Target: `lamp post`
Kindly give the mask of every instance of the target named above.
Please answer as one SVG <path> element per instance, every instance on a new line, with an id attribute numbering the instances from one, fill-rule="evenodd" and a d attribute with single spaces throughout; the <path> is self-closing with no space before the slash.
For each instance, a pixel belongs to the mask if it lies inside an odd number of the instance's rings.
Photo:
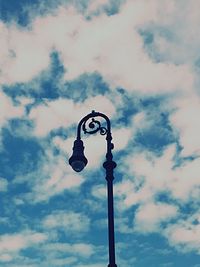
<path id="1" fill-rule="evenodd" d="M 114 228 L 114 220 L 113 197 L 113 182 L 114 178 L 113 173 L 114 168 L 117 166 L 113 159 L 112 150 L 114 146 L 112 142 L 111 128 L 111 124 L 109 118 L 105 114 L 93 111 L 81 119 L 78 125 L 77 130 L 77 138 L 74 142 L 73 153 L 69 160 L 69 164 L 70 164 L 74 171 L 78 172 L 82 171 L 87 164 L 87 160 L 84 154 L 84 149 L 83 142 L 81 139 L 81 129 L 86 134 L 94 134 L 99 131 L 101 135 L 106 135 L 107 146 L 106 161 L 102 164 L 106 171 L 107 188 L 108 206 L 108 230 L 109 252 L 109 262 L 108 267 L 117 267 L 115 260 L 115 251 Z M 106 122 L 107 126 L 105 127 L 102 126 L 100 121 L 94 118 L 97 117 L 102 117 Z"/>

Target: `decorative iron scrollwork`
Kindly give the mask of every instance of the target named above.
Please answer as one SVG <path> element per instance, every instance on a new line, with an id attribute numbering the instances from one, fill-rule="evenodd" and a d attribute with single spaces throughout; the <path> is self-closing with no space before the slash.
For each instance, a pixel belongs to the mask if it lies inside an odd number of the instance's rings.
<path id="1" fill-rule="evenodd" d="M 93 134 L 98 132 L 99 131 L 101 135 L 105 135 L 107 133 L 107 129 L 105 127 L 101 126 L 101 122 L 93 118 L 90 118 L 91 121 L 88 122 L 88 120 L 84 121 L 83 125 L 82 126 L 82 127 L 84 134 Z"/>

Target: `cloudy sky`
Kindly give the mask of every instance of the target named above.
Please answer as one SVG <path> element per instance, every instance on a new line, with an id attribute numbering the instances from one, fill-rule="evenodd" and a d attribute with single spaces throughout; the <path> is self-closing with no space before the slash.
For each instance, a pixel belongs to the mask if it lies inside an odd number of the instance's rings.
<path id="1" fill-rule="evenodd" d="M 91 136 L 83 136 L 88 164 L 84 171 L 80 173 L 73 172 L 68 163 L 79 120 L 93 110 L 105 113 L 111 120 L 114 145 L 114 158 L 118 165 L 115 171 L 114 190 L 115 200 L 116 248 L 116 259 L 118 267 L 200 267 L 200 115 L 200 36 L 199 32 L 200 18 L 200 1 L 195 0 L 20 0 L 0 0 L 0 200 L 0 267 L 56 267 L 60 266 L 79 267 L 103 267 L 108 265 L 107 238 L 107 211 L 105 174 L 102 165 L 105 156 L 106 146 L 105 137 L 98 134 Z"/>

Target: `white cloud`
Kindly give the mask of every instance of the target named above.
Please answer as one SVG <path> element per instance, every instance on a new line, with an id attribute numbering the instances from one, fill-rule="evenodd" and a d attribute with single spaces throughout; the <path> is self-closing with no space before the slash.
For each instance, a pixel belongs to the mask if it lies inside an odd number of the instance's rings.
<path id="1" fill-rule="evenodd" d="M 48 215 L 44 218 L 42 223 L 44 228 L 47 229 L 53 229 L 51 228 L 57 229 L 61 229 L 67 232 L 67 233 L 71 233 L 71 234 L 79 232 L 79 234 L 82 233 L 87 232 L 89 228 L 90 222 L 89 218 L 85 215 L 81 213 L 70 211 L 72 212 L 67 212 L 63 210 L 59 210 L 61 211 L 56 211 L 49 215 Z M 81 247 L 77 247 L 77 249 L 79 248 Z"/>
<path id="2" fill-rule="evenodd" d="M 74 264 L 77 260 L 77 258 L 73 257 L 68 257 L 66 258 L 62 257 L 64 258 L 60 258 L 50 259 L 48 263 L 49 264 L 51 264 L 53 266 L 71 266 L 71 264 Z"/>
<path id="3" fill-rule="evenodd" d="M 0 91 L 0 135 L 1 133 L 1 129 L 8 121 L 9 120 L 13 118 L 19 118 L 23 116 L 24 114 L 24 106 L 22 105 L 15 106 L 10 98 L 2 91 Z M 1 134 L 0 136 L 0 150 L 3 146 L 1 138 Z"/>
<path id="4" fill-rule="evenodd" d="M 48 158 L 41 159 L 41 167 L 36 170 L 35 172 L 31 173 L 24 177 L 16 177 L 14 183 L 19 183 L 27 181 L 27 177 L 31 181 L 31 185 L 32 189 L 30 193 L 25 194 L 23 197 L 25 201 L 30 201 L 35 203 L 48 201 L 50 198 L 56 195 L 61 194 L 66 190 L 75 190 L 79 188 L 79 187 L 84 181 L 82 176 L 72 171 L 69 165 L 64 158 L 60 157 L 54 157 L 50 154 Z"/>
<path id="5" fill-rule="evenodd" d="M 17 97 L 17 101 L 19 101 L 20 105 L 25 107 L 26 106 L 33 103 L 34 101 L 34 99 L 29 97 L 22 96 L 18 96 L 20 97 Z"/>
<path id="6" fill-rule="evenodd" d="M 157 92 L 161 90 L 167 91 L 181 88 L 185 90 L 191 89 L 193 82 L 193 76 L 188 66 L 177 66 L 172 64 L 156 63 L 152 62 L 145 53 L 143 49 L 143 44 L 141 38 L 137 32 L 137 27 L 156 18 L 156 6 L 155 1 L 134 1 L 134 3 L 128 1 L 119 14 L 109 17 L 103 16 L 93 19 L 92 23 L 83 21 L 79 32 L 77 35 L 76 42 L 72 49 L 71 55 L 73 55 L 70 62 L 68 53 L 63 53 L 63 60 L 68 70 L 66 74 L 66 79 L 72 79 L 84 72 L 89 72 L 98 71 L 114 86 L 121 86 L 129 90 L 140 90 L 144 92 Z"/>
<path id="7" fill-rule="evenodd" d="M 106 200 L 107 197 L 106 184 L 104 186 L 102 185 L 97 185 L 93 186 L 91 193 L 95 198 L 102 199 Z"/>
<path id="8" fill-rule="evenodd" d="M 0 224 L 8 224 L 9 222 L 9 218 L 7 217 L 1 217 L 0 220 Z"/>
<path id="9" fill-rule="evenodd" d="M 8 189 L 8 181 L 4 178 L 0 177 L 0 192 L 6 192 Z"/>
<path id="10" fill-rule="evenodd" d="M 172 218 L 176 217 L 178 215 L 178 211 L 176 206 L 163 203 L 155 203 L 151 202 L 153 203 L 146 203 L 145 205 L 141 205 L 137 211 L 136 210 L 135 220 L 134 225 L 135 223 L 135 230 L 145 233 L 152 232 L 156 231 L 154 232 L 160 231 L 160 225 L 162 222 L 166 222 Z"/>
<path id="11" fill-rule="evenodd" d="M 182 208 L 187 204 L 192 203 L 193 207 L 198 207 L 199 203 L 200 185 L 199 179 L 200 165 L 200 159 L 188 160 L 177 166 L 175 164 L 176 149 L 173 144 L 165 150 L 161 156 L 156 156 L 151 153 L 129 154 L 125 165 L 126 175 L 121 182 L 115 185 L 115 195 L 117 199 L 117 207 L 123 211 L 135 205 L 138 207 L 135 213 L 135 230 L 143 233 L 147 233 L 157 231 L 164 235 L 169 240 L 172 245 L 189 251 L 199 247 L 198 239 L 199 229 L 197 221 L 199 221 L 199 215 L 198 211 L 191 211 L 191 214 L 185 214 Z M 185 216 L 185 220 L 180 223 L 179 219 Z M 159 196 L 165 196 L 160 203 Z M 165 226 L 163 229 L 163 222 Z M 176 205 L 172 203 L 176 202 Z M 179 204 L 181 208 L 179 209 Z"/>
<path id="12" fill-rule="evenodd" d="M 195 200 L 199 191 L 199 181 L 198 174 L 200 170 L 200 160 L 198 157 L 192 161 L 188 161 L 181 165 L 174 168 L 174 162 L 173 158 L 175 155 L 175 148 L 173 144 L 166 149 L 161 157 L 155 157 L 152 153 L 146 154 L 140 154 L 133 156 L 129 155 L 129 159 L 127 159 L 130 173 L 129 175 L 134 175 L 134 181 L 133 181 L 135 189 L 133 193 L 128 194 L 125 202 L 128 206 L 131 205 L 136 204 L 139 202 L 145 202 L 150 200 L 154 198 L 156 194 L 164 192 L 168 192 L 169 195 L 175 199 L 182 202 L 187 202 L 193 199 Z"/>
<path id="13" fill-rule="evenodd" d="M 55 195 L 61 194 L 64 190 L 67 190 L 79 187 L 83 182 L 83 180 L 82 176 L 75 173 L 73 172 L 72 174 L 70 167 L 68 166 L 67 165 L 65 161 L 62 161 L 57 164 L 59 165 L 55 164 L 51 174 L 49 172 L 48 177 L 48 178 L 43 180 L 40 184 L 36 184 L 33 192 L 33 196 L 30 198 L 34 198 L 34 201 L 38 202 L 39 201 L 45 201 L 49 199 L 51 197 Z"/>
<path id="14" fill-rule="evenodd" d="M 43 144 L 44 154 L 40 154 L 38 157 L 38 166 L 33 171 L 23 175 L 17 175 L 12 183 L 17 184 L 27 183 L 27 185 L 31 188 L 30 192 L 19 195 L 14 200 L 16 205 L 20 205 L 25 204 L 28 202 L 34 203 L 43 202 L 48 202 L 51 197 L 64 193 L 65 190 L 69 190 L 74 191 L 79 190 L 79 188 L 84 181 L 83 176 L 73 171 L 72 170 L 67 161 L 66 155 L 54 155 L 53 148 L 48 145 L 44 142 Z"/>
<path id="15" fill-rule="evenodd" d="M 127 207 L 129 207 L 138 202 L 137 197 L 135 193 L 135 187 L 133 182 L 127 177 L 120 182 L 117 182 L 117 180 L 115 181 L 114 188 L 114 194 L 117 198 L 117 202 L 116 209 L 120 210 L 118 211 L 123 211 L 127 209 Z"/>
<path id="16" fill-rule="evenodd" d="M 200 43 L 200 39 L 198 33 L 198 26 L 200 22 L 200 12 L 198 6 L 198 2 L 194 0 L 186 1 L 165 0 L 163 1 L 157 1 L 158 8 L 157 17 L 155 20 L 155 24 L 150 25 L 150 31 L 152 31 L 154 35 L 154 46 L 155 52 L 161 54 L 162 61 L 171 62 L 177 64 L 181 64 L 185 63 L 189 65 L 194 63 L 199 58 L 198 53 Z M 168 34 L 160 33 L 156 32 L 156 27 L 154 28 L 155 25 L 157 25 L 165 31 L 166 29 Z"/>
<path id="17" fill-rule="evenodd" d="M 184 148 L 181 152 L 182 156 L 188 156 L 200 153 L 200 121 L 198 115 L 200 111 L 200 98 L 197 96 L 193 95 L 189 95 L 185 97 L 177 100 L 176 100 L 174 104 L 176 108 L 175 112 L 171 115 L 170 120 L 173 127 L 177 132 L 179 135 L 179 139 L 180 145 Z"/>
<path id="18" fill-rule="evenodd" d="M 159 22 L 159 2 L 152 0 L 150 1 L 138 0 L 133 2 L 128 0 L 118 14 L 111 16 L 107 16 L 103 14 L 90 20 L 87 20 L 72 8 L 62 8 L 58 9 L 56 14 L 36 19 L 33 24 L 31 30 L 27 31 L 19 29 L 14 26 L 8 27 L 1 23 L 1 33 L 3 44 L 1 51 L 2 56 L 1 61 L 2 66 L 1 83 L 11 83 L 30 80 L 49 65 L 49 55 L 53 48 L 59 52 L 66 70 L 65 78 L 71 80 L 84 73 L 98 71 L 113 87 L 118 86 L 124 87 L 128 90 L 139 90 L 143 92 L 155 92 L 177 90 L 177 89 L 190 90 L 193 86 L 194 77 L 190 67 L 184 64 L 180 65 L 160 63 L 153 62 L 144 51 L 142 39 L 137 31 L 140 26 L 153 21 Z"/>
<path id="19" fill-rule="evenodd" d="M 185 252 L 189 252 L 195 250 L 200 254 L 200 226 L 199 224 L 200 220 L 197 221 L 197 223 L 191 223 L 189 219 L 188 220 L 180 221 L 175 225 L 171 225 L 164 231 L 166 236 L 167 236 L 171 244 L 171 245 L 175 246 L 180 250 Z"/>
<path id="20" fill-rule="evenodd" d="M 36 232 L 30 231 L 22 231 L 24 232 L 9 234 L 5 234 L 0 236 L 0 260 L 4 262 L 13 260 L 20 251 L 20 250 L 40 244 L 47 240 L 47 236 L 43 233 Z"/>
<path id="21" fill-rule="evenodd" d="M 87 12 L 87 14 L 89 14 L 98 10 L 104 6 L 109 3 L 109 0 L 93 0 L 88 7 Z"/>
<path id="22" fill-rule="evenodd" d="M 10 98 L 1 91 L 0 92 L 0 104 L 1 102 L 0 109 L 0 124 L 1 126 L 7 122 L 7 120 L 12 119 L 10 118 L 22 117 L 24 113 L 24 106 L 15 106 L 12 102 Z"/>
<path id="23" fill-rule="evenodd" d="M 89 257 L 94 253 L 93 248 L 91 245 L 82 243 L 78 243 L 80 244 L 74 244 L 72 247 L 74 251 L 84 257 Z"/>
<path id="24" fill-rule="evenodd" d="M 61 127 L 68 127 L 75 123 L 77 124 L 83 116 L 89 113 L 94 110 L 105 113 L 109 116 L 113 116 L 115 112 L 115 108 L 113 104 L 110 100 L 103 96 L 95 96 L 97 97 L 88 98 L 85 102 L 81 103 L 75 103 L 71 100 L 67 99 L 63 99 L 61 98 L 56 100 L 50 101 L 46 101 L 46 103 L 38 106 L 30 111 L 29 118 L 35 121 L 35 134 L 38 136 L 43 136 L 47 134 L 52 130 Z"/>
<path id="25" fill-rule="evenodd" d="M 0 84 L 10 84 L 18 82 L 27 82 L 40 72 L 48 66 L 50 62 L 50 56 L 51 44 L 44 43 L 33 31 L 29 30 L 25 30 L 12 25 L 9 27 L 1 22 L 0 25 L 0 33 L 2 37 L 0 52 L 1 57 L 0 64 L 0 68 L 1 72 L 0 77 Z"/>
<path id="26" fill-rule="evenodd" d="M 91 256 L 94 252 L 94 246 L 90 244 L 80 243 L 75 243 L 71 244 L 67 243 L 51 243 L 44 246 L 44 249 L 48 251 L 48 253 L 51 253 L 55 251 L 58 252 L 68 253 L 72 255 L 79 256 L 86 258 L 91 257 Z"/>
<path id="27" fill-rule="evenodd" d="M 133 129 L 129 128 L 126 128 L 122 127 L 124 128 L 114 129 L 112 130 L 112 134 L 114 146 L 114 149 L 113 154 L 114 152 L 115 151 L 119 151 L 125 149 L 129 142 L 133 137 Z"/>
<path id="28" fill-rule="evenodd" d="M 12 260 L 12 256 L 8 253 L 4 253 L 0 254 L 0 261 L 4 262 L 8 262 Z"/>

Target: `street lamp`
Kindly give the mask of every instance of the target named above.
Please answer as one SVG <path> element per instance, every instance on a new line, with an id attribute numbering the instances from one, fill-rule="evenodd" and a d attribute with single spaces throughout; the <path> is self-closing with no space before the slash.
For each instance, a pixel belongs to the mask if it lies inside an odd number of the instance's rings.
<path id="1" fill-rule="evenodd" d="M 114 146 L 112 142 L 111 128 L 111 124 L 109 118 L 105 114 L 93 111 L 81 119 L 78 125 L 77 130 L 77 138 L 74 142 L 73 153 L 69 160 L 69 164 L 70 164 L 74 171 L 78 172 L 82 171 L 87 164 L 87 160 L 84 154 L 84 149 L 83 142 L 81 139 L 81 129 L 86 134 L 94 134 L 99 131 L 101 135 L 106 135 L 107 146 L 106 161 L 102 164 L 106 171 L 107 188 L 108 204 L 108 230 L 109 252 L 109 262 L 108 267 L 117 267 L 115 260 L 115 251 L 114 228 L 114 220 L 113 197 L 113 182 L 114 178 L 113 173 L 113 169 L 117 166 L 113 160 L 112 150 Z M 98 119 L 94 119 L 97 117 L 101 117 L 106 120 L 107 127 L 103 127 Z"/>

